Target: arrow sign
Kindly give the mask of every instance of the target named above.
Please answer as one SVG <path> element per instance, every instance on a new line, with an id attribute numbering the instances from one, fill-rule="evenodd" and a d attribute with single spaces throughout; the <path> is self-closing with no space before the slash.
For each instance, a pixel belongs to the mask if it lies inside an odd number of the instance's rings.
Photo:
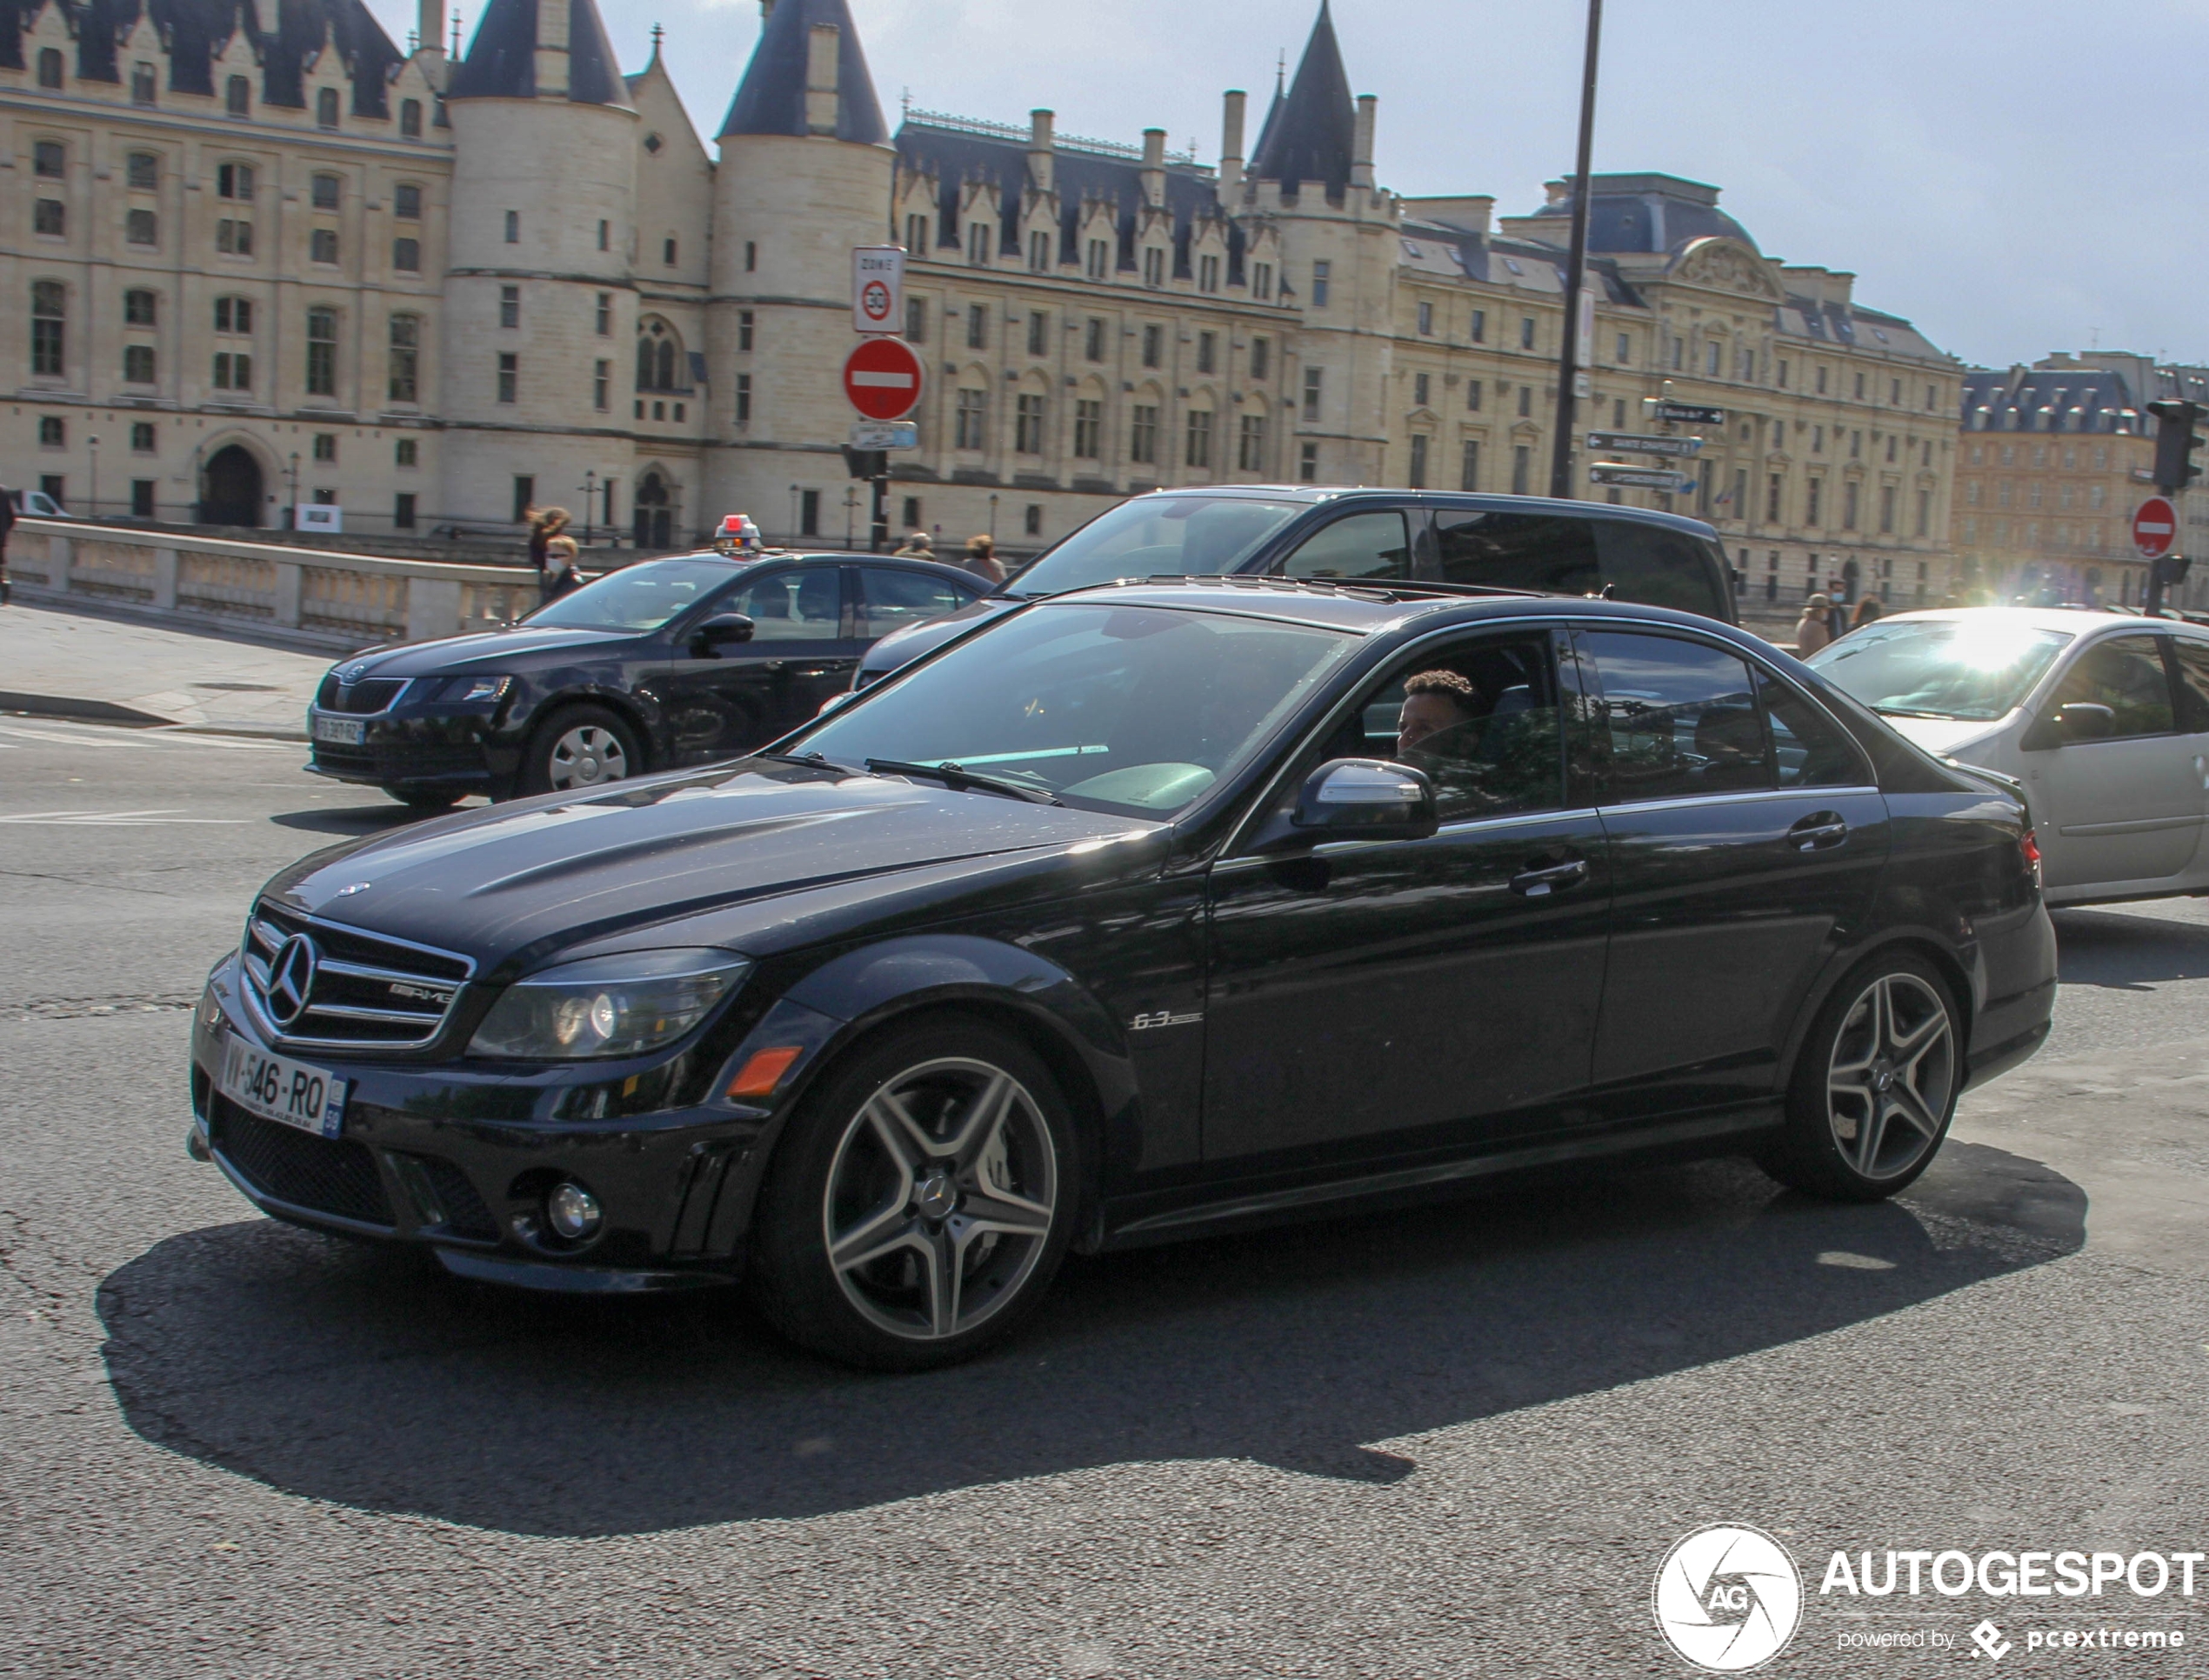
<path id="1" fill-rule="evenodd" d="M 871 451 L 918 448 L 918 424 L 911 422 L 861 422 L 852 424 L 850 434 L 850 445 L 855 449 Z"/>
<path id="2" fill-rule="evenodd" d="M 902 418 L 918 404 L 922 392 L 923 370 L 918 356 L 902 339 L 870 338 L 858 344 L 848 357 L 843 372 L 843 388 L 853 408 L 867 419 L 887 422 Z"/>
<path id="3" fill-rule="evenodd" d="M 2137 510 L 2132 521 L 2132 538 L 2138 551 L 2146 559 L 2158 559 L 2169 553 L 2174 546 L 2178 523 L 2177 509 L 2169 498 L 2159 496 L 2146 499 Z"/>
<path id="4" fill-rule="evenodd" d="M 1692 486 L 1693 481 L 1685 475 L 1668 469 L 1642 467 L 1625 463 L 1595 463 L 1589 469 L 1592 482 L 1599 485 L 1649 489 L 1672 494 L 1682 493 Z"/>
<path id="5" fill-rule="evenodd" d="M 1704 440 L 1699 437 L 1603 431 L 1592 431 L 1585 435 L 1585 446 L 1592 450 L 1619 450 L 1663 456 L 1693 456 L 1703 447 Z"/>
<path id="6" fill-rule="evenodd" d="M 1725 410 L 1721 408 L 1675 402 L 1669 399 L 1658 399 L 1653 405 L 1653 417 L 1661 422 L 1689 424 L 1723 425 L 1726 420 Z"/>

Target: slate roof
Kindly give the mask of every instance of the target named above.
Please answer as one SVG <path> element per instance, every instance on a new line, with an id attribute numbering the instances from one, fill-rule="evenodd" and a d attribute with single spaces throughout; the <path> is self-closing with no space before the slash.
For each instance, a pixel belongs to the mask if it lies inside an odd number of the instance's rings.
<path id="1" fill-rule="evenodd" d="M 386 88 L 391 72 L 405 57 L 361 0 L 0 0 L 0 67 L 25 69 L 22 37 L 47 3 L 61 7 L 76 40 L 79 78 L 108 83 L 119 83 L 118 46 L 148 15 L 165 43 L 170 91 L 213 97 L 212 57 L 241 30 L 253 44 L 260 67 L 260 102 L 280 108 L 303 108 L 305 66 L 325 48 L 337 51 L 351 86 L 354 116 L 387 117 Z"/>
<path id="2" fill-rule="evenodd" d="M 1756 243 L 1737 221 L 1717 208 L 1719 189 L 1660 173 L 1591 175 L 1590 250 L 1614 254 L 1673 252 L 1698 237 L 1718 236 L 1737 240 L 1756 250 Z M 1568 181 L 1563 196 L 1532 212 L 1538 217 L 1569 217 L 1573 202 Z"/>
<path id="3" fill-rule="evenodd" d="M 2064 432 L 2139 432 L 2146 429 L 2139 398 L 2121 373 L 2109 369 L 2073 367 L 2059 370 L 1972 370 L 1965 374 L 1962 388 L 1962 427 L 1967 430 Z"/>
<path id="4" fill-rule="evenodd" d="M 840 30 L 836 138 L 858 143 L 879 144 L 887 139 L 887 130 L 865 61 L 861 43 L 844 0 L 780 0 L 764 23 L 751 61 L 717 134 L 721 137 L 748 134 L 805 136 L 809 131 L 806 117 L 806 85 L 811 28 L 832 24 Z"/>
<path id="5" fill-rule="evenodd" d="M 534 54 L 537 47 L 537 0 L 492 0 L 481 17 L 464 60 L 453 69 L 447 99 L 478 97 L 531 98 L 536 95 Z M 629 109 L 627 89 L 604 23 L 592 0 L 569 0 L 569 101 Z"/>
<path id="6" fill-rule="evenodd" d="M 1355 138 L 1355 109 L 1326 0 L 1323 2 L 1287 97 L 1270 111 L 1247 174 L 1256 179 L 1278 182 L 1291 191 L 1306 181 L 1324 184 L 1331 196 L 1339 196 L 1350 181 Z"/>

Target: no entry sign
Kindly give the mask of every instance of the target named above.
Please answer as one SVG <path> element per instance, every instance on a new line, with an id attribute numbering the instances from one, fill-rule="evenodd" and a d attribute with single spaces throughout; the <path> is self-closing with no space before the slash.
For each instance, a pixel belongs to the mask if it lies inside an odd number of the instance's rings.
<path id="1" fill-rule="evenodd" d="M 923 370 L 918 356 L 903 339 L 871 337 L 856 347 L 846 360 L 843 375 L 844 390 L 853 408 L 870 420 L 890 421 L 902 418 L 916 406 L 921 396 Z"/>
<path id="2" fill-rule="evenodd" d="M 2132 529 L 2136 549 L 2145 558 L 2158 559 L 2169 553 L 2174 546 L 2178 523 L 2177 510 L 2170 499 L 2158 495 L 2144 500 L 2133 517 Z"/>

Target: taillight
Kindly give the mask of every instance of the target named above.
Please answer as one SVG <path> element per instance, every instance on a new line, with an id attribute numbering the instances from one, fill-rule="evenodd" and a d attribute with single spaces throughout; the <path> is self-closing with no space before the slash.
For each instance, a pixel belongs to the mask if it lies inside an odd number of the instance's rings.
<path id="1" fill-rule="evenodd" d="M 2041 877 L 2041 853 L 2033 830 L 2029 828 L 2022 832 L 2019 841 L 2020 854 L 2038 886 Z"/>

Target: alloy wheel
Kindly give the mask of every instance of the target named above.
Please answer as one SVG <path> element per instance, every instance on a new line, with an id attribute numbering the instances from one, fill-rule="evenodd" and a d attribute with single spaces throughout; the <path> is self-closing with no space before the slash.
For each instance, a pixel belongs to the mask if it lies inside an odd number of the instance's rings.
<path id="1" fill-rule="evenodd" d="M 909 1341 L 939 1341 L 972 1330 L 1015 1299 L 1044 1253 L 1058 1207 L 1057 1157 L 1048 1126 L 1034 1097 L 1012 1075 L 981 1059 L 947 1057 L 911 1067 L 883 1083 L 849 1121 L 827 1175 L 822 1225 L 831 1269 L 847 1302 L 873 1325 Z"/>
<path id="2" fill-rule="evenodd" d="M 563 732 L 553 743 L 548 757 L 548 782 L 554 791 L 587 788 L 625 778 L 629 773 L 627 750 L 620 738 L 611 730 L 597 724 L 579 724 Z"/>
<path id="3" fill-rule="evenodd" d="M 1842 1159 L 1865 1180 L 1884 1181 L 1910 1170 L 1939 1143 L 1956 1084 L 1955 1036 L 1948 1007 L 1931 983 L 1910 972 L 1890 972 L 1873 980 L 1851 1006 L 1835 1038 L 1827 1078 L 1827 1116 Z"/>

